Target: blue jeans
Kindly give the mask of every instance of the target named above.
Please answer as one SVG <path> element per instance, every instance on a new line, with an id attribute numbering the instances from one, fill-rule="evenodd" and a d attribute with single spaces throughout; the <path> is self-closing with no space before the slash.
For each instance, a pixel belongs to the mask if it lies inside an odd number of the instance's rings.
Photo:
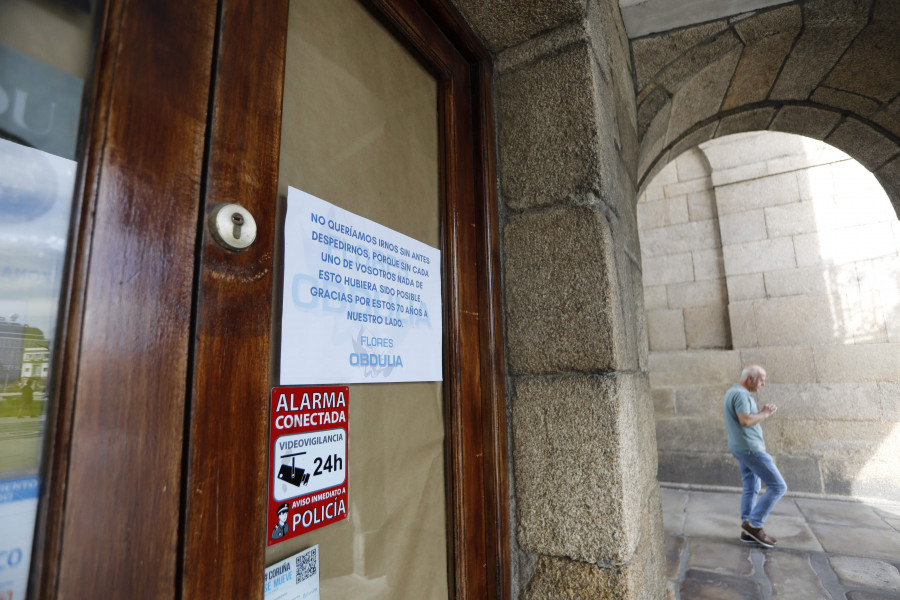
<path id="1" fill-rule="evenodd" d="M 762 527 L 767 517 L 777 502 L 787 492 L 787 487 L 771 456 L 764 451 L 758 452 L 739 453 L 731 452 L 739 464 L 743 483 L 743 490 L 741 502 L 741 519 L 749 522 L 752 527 Z M 762 480 L 767 486 L 766 492 L 757 500 Z"/>

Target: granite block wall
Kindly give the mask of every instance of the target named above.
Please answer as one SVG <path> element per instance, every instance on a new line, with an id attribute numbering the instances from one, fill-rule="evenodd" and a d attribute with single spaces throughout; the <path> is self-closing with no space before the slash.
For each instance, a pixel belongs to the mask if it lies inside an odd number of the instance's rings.
<path id="1" fill-rule="evenodd" d="M 636 211 L 638 143 L 629 45 L 616 0 L 506 3 L 459 0 L 460 11 L 496 54 L 495 77 L 510 429 L 515 596 L 526 598 L 659 598 L 665 596 L 661 516 L 643 304 L 641 263 Z"/>

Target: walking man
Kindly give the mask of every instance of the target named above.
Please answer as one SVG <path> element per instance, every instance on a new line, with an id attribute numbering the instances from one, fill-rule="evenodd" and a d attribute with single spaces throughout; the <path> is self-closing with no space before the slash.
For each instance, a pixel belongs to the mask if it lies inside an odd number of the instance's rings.
<path id="1" fill-rule="evenodd" d="M 33 390 L 31 381 L 29 378 L 25 383 L 20 392 L 20 403 L 17 418 L 21 418 L 24 416 L 32 416 L 31 414 L 33 398 Z"/>
<path id="2" fill-rule="evenodd" d="M 723 407 L 729 442 L 729 449 L 739 464 L 743 485 L 741 504 L 741 542 L 756 543 L 771 549 L 777 541 L 765 533 L 762 526 L 779 499 L 786 493 L 787 487 L 772 458 L 766 451 L 760 423 L 776 413 L 777 407 L 773 404 L 766 404 L 760 411 L 752 394 L 765 385 L 766 371 L 758 365 L 749 365 L 742 371 L 740 381 L 729 389 L 724 396 Z M 761 498 L 757 499 L 762 482 L 768 487 Z"/>

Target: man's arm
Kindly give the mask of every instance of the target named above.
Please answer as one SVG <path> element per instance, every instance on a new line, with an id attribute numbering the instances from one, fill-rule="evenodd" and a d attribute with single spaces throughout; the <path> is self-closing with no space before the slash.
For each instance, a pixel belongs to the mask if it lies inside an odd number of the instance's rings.
<path id="1" fill-rule="evenodd" d="M 777 411 L 777 406 L 773 404 L 766 404 L 757 414 L 745 413 L 737 413 L 737 418 L 742 427 L 750 427 L 760 423 L 772 415 Z"/>

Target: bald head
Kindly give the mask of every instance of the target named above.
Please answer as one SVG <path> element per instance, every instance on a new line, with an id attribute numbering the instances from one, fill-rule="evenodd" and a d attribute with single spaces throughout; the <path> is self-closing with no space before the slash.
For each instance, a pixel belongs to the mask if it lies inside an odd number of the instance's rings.
<path id="1" fill-rule="evenodd" d="M 757 365 L 749 365 L 743 369 L 739 383 L 741 385 L 753 393 L 765 385 L 766 371 L 761 367 Z"/>

